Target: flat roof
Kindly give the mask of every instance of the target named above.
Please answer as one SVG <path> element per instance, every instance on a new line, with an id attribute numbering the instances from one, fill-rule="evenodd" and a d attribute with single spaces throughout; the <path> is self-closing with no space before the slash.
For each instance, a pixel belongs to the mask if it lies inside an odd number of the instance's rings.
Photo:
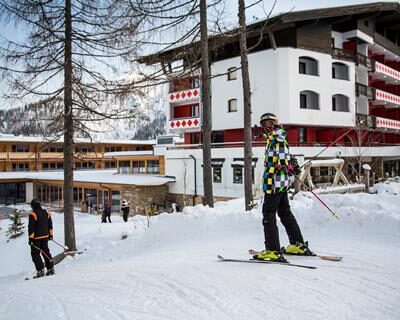
<path id="1" fill-rule="evenodd" d="M 149 175 L 141 174 L 142 175 L 122 174 L 118 174 L 114 168 L 113 170 L 80 170 L 74 171 L 74 182 L 98 183 L 111 184 L 138 185 L 136 186 L 158 186 L 177 181 L 173 177 L 169 177 Z M 21 180 L 38 181 L 42 180 L 59 181 L 64 181 L 64 171 L 22 171 L 20 172 L 0 172 L 0 183 L 4 180 Z"/>
<path id="2" fill-rule="evenodd" d="M 154 155 L 154 152 L 151 150 L 144 150 L 140 151 L 124 151 L 112 152 L 108 152 L 104 153 L 104 157 L 107 158 L 115 158 L 127 156 L 137 156 L 150 155 Z"/>
<path id="3" fill-rule="evenodd" d="M 26 136 L 18 135 L 18 136 L 7 134 L 0 134 L 0 142 L 16 142 L 33 143 L 37 143 L 41 142 L 46 143 L 63 143 L 63 138 L 53 139 L 50 137 L 30 136 Z M 96 139 L 80 138 L 76 138 L 73 140 L 77 143 L 86 143 L 91 144 L 89 143 L 104 144 L 118 144 L 139 145 L 155 145 L 157 141 L 153 140 L 140 140 L 118 139 Z"/>

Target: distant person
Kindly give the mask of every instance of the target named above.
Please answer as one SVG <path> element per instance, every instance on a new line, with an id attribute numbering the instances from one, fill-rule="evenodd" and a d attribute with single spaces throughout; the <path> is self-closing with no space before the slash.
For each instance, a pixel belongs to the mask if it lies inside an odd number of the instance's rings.
<path id="1" fill-rule="evenodd" d="M 30 203 L 32 210 L 29 214 L 28 234 L 29 238 L 28 242 L 31 248 L 31 255 L 37 271 L 35 278 L 52 275 L 55 273 L 52 257 L 48 247 L 48 240 L 53 240 L 53 229 L 51 215 L 41 207 L 39 200 L 33 199 Z M 45 272 L 44 266 L 46 266 L 47 272 Z M 42 256 L 44 260 L 43 264 Z"/>
<path id="2" fill-rule="evenodd" d="M 288 189 L 294 176 L 301 172 L 296 159 L 289 154 L 289 146 L 286 137 L 286 131 L 279 125 L 276 115 L 269 113 L 264 113 L 260 119 L 260 126 L 262 127 L 266 143 L 264 163 L 263 183 L 264 199 L 262 210 L 263 214 L 263 220 L 265 244 L 265 250 L 254 256 L 255 259 L 286 262 L 283 253 L 301 255 L 314 255 L 308 247 L 308 243 L 303 241 L 303 237 L 298 224 L 294 216 L 291 211 L 288 198 Z M 285 248 L 280 249 L 279 234 L 276 222 L 276 215 L 277 213 L 287 232 L 290 244 Z"/>
<path id="3" fill-rule="evenodd" d="M 121 210 L 123 215 L 123 219 L 125 223 L 126 222 L 128 221 L 129 211 L 130 210 L 128 202 L 125 200 L 122 201 Z"/>
<path id="4" fill-rule="evenodd" d="M 103 211 L 102 219 L 102 223 L 107 223 L 107 218 L 108 220 L 108 222 L 111 223 L 111 209 L 109 205 L 107 204 L 106 204 Z"/>

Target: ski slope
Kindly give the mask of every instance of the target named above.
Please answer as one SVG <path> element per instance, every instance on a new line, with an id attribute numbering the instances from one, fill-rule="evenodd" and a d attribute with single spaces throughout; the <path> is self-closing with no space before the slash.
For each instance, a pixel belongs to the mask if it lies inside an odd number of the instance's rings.
<path id="1" fill-rule="evenodd" d="M 319 202 L 308 193 L 297 194 L 291 205 L 311 249 L 321 254 L 337 254 L 345 256 L 342 262 L 331 262 L 305 257 L 288 257 L 289 261 L 318 266 L 317 270 L 312 270 L 275 265 L 230 263 L 217 261 L 216 255 L 221 254 L 228 257 L 247 258 L 248 248 L 263 249 L 263 235 L 260 212 L 256 209 L 246 214 L 243 210 L 243 199 L 217 203 L 214 209 L 201 206 L 186 207 L 183 213 L 163 214 L 152 219 L 149 226 L 145 217 L 134 217 L 124 224 L 120 216 L 112 216 L 113 224 L 101 224 L 99 217 L 77 213 L 75 218 L 78 248 L 87 250 L 75 258 L 69 257 L 56 266 L 56 275 L 35 280 L 24 281 L 25 276 L 34 274 L 26 235 L 7 243 L 5 235 L 9 220 L 2 220 L 0 234 L 0 318 L 4 320 L 13 319 L 86 319 L 279 319 L 400 319 L 400 183 L 377 186 L 378 194 L 321 195 L 322 199 L 340 215 L 340 220 L 334 219 Z M 55 228 L 55 240 L 63 241 L 63 216 L 55 213 L 53 217 Z M 281 244 L 286 246 L 288 239 L 280 225 Z M 51 242 L 52 254 L 60 252 L 60 248 Z M 121 235 L 127 233 L 128 238 L 121 241 Z"/>

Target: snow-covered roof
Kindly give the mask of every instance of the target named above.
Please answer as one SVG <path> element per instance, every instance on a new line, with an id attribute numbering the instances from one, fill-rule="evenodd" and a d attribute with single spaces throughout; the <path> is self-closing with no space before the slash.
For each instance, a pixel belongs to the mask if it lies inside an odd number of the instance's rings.
<path id="1" fill-rule="evenodd" d="M 175 182 L 175 178 L 171 177 L 167 177 L 150 175 L 140 175 L 120 174 L 114 169 L 112 170 L 84 170 L 74 171 L 74 181 L 77 182 L 102 183 L 113 184 L 136 185 L 145 186 L 157 186 L 166 184 L 171 182 Z M 3 180 L 24 179 L 33 180 L 39 180 L 64 181 L 64 171 L 41 171 L 37 172 L 27 171 L 25 172 L 0 172 L 0 182 Z"/>
<path id="2" fill-rule="evenodd" d="M 86 138 L 75 138 L 74 141 L 78 143 L 89 143 L 112 144 L 117 144 L 140 145 L 155 145 L 157 141 L 153 140 L 144 140 L 112 139 L 95 139 L 91 140 Z M 50 137 L 45 138 L 38 136 L 27 136 L 19 135 L 17 136 L 9 134 L 4 134 L 0 133 L 0 142 L 26 142 L 24 143 L 32 142 L 54 142 L 63 143 L 63 137 L 54 140 Z"/>
<path id="3" fill-rule="evenodd" d="M 145 150 L 143 151 L 128 151 L 112 152 L 108 152 L 104 153 L 104 157 L 107 158 L 129 156 L 135 156 L 148 155 L 152 155 L 154 154 L 152 150 Z"/>

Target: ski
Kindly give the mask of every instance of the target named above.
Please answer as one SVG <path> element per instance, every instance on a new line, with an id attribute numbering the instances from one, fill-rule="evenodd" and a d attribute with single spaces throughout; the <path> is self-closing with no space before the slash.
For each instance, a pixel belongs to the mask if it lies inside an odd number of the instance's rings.
<path id="1" fill-rule="evenodd" d="M 23 280 L 31 280 L 32 278 L 32 280 L 48 277 L 55 275 L 53 274 L 51 275 L 46 275 L 39 277 L 34 276 L 30 277 L 27 277 Z"/>
<path id="2" fill-rule="evenodd" d="M 217 256 L 220 261 L 229 262 L 235 262 L 250 263 L 269 264 L 283 265 L 288 266 L 304 268 L 311 269 L 317 269 L 317 267 L 313 266 L 298 264 L 294 264 L 289 262 L 269 261 L 265 260 L 249 259 L 239 259 L 225 258 L 221 255 L 217 255 Z"/>
<path id="3" fill-rule="evenodd" d="M 344 258 L 342 256 L 328 255 L 319 255 L 317 254 L 312 256 L 302 255 L 293 254 L 283 253 L 286 255 L 296 256 L 307 257 L 315 257 L 323 260 L 332 261 L 340 261 Z M 260 252 L 255 250 L 250 249 L 249 251 L 248 249 L 249 254 L 254 256 L 255 255 L 256 255 Z"/>

